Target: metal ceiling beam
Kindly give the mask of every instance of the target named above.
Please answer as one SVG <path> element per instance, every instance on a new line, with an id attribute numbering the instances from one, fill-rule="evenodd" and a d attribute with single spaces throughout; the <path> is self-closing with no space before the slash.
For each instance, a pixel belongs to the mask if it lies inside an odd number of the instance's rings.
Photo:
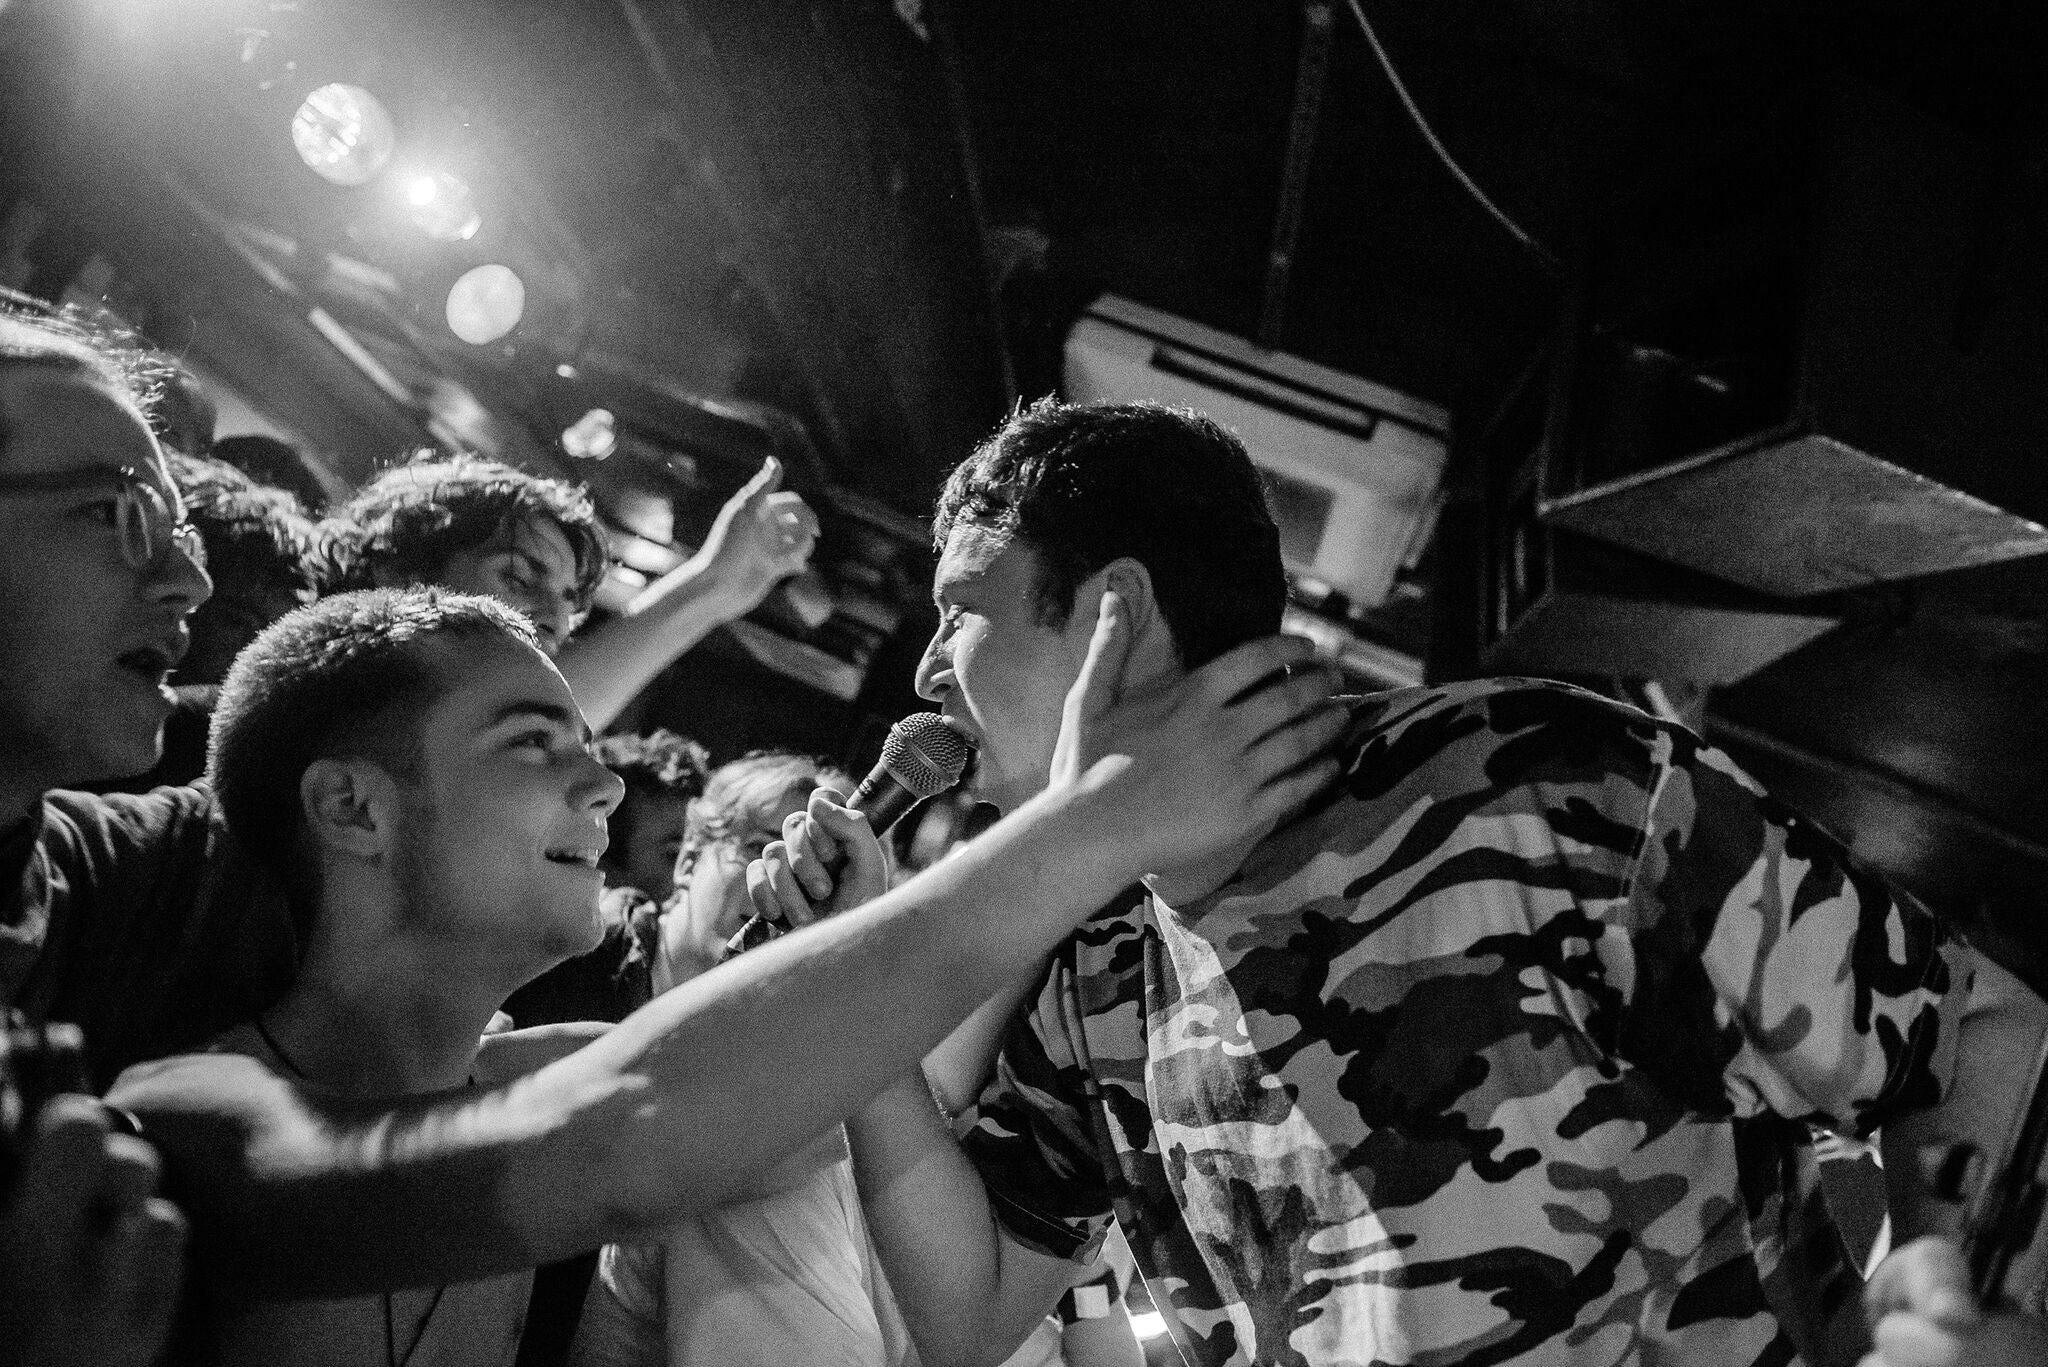
<path id="1" fill-rule="evenodd" d="M 1287 296 L 1327 79 L 1334 24 L 1334 8 L 1324 0 L 1308 0 L 1303 6 L 1303 27 L 1282 184 L 1270 247 L 1256 339 L 1263 348 L 1278 349 L 1283 331 Z"/>

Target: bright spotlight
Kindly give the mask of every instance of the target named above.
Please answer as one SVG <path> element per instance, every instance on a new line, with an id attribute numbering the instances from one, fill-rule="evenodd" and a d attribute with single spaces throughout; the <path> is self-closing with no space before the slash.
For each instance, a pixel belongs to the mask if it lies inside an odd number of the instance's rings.
<path id="1" fill-rule="evenodd" d="M 561 443 L 565 452 L 574 459 L 603 460 L 615 452 L 618 443 L 616 423 L 613 413 L 603 408 L 592 408 L 562 433 Z"/>
<path id="2" fill-rule="evenodd" d="M 412 219 L 421 230 L 437 241 L 452 242 L 469 240 L 478 230 L 482 221 L 466 182 L 447 172 L 418 175 L 407 182 L 404 193 Z"/>
<path id="3" fill-rule="evenodd" d="M 510 268 L 501 264 L 491 263 L 474 267 L 459 277 L 449 292 L 446 304 L 446 318 L 451 331 L 461 339 L 474 345 L 485 345 L 506 336 L 516 327 L 523 313 L 525 290 L 520 277 Z"/>
<path id="4" fill-rule="evenodd" d="M 297 151 L 309 168 L 332 184 L 358 187 L 373 178 L 388 163 L 395 147 L 395 129 L 388 111 L 374 95 L 359 86 L 335 83 L 319 87 L 310 93 L 299 107 L 292 120 L 292 138 Z"/>

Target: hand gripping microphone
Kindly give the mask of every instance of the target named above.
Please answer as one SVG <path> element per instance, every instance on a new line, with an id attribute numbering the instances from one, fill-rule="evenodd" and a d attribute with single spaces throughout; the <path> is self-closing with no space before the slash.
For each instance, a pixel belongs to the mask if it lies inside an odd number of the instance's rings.
<path id="1" fill-rule="evenodd" d="M 867 815 L 874 833 L 881 836 L 919 802 L 952 788 L 963 774 L 970 752 L 965 740 L 936 713 L 924 712 L 908 716 L 891 727 L 879 760 L 858 787 L 847 805 Z M 721 962 L 779 935 L 778 924 L 757 913 L 729 940 L 721 957 Z"/>

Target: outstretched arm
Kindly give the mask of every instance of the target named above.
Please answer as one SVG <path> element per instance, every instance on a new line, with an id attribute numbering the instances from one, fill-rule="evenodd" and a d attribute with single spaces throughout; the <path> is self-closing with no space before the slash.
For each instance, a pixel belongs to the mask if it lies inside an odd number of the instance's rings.
<path id="1" fill-rule="evenodd" d="M 495 1091 L 386 1108 L 312 1097 L 248 1059 L 223 1055 L 174 1059 L 130 1071 L 113 1097 L 144 1120 L 196 1232 L 195 1255 L 214 1272 L 271 1293 L 331 1295 L 486 1276 L 630 1236 L 739 1193 L 757 1173 L 900 1078 L 967 1013 L 1050 951 L 1070 927 L 1149 867 L 1181 861 L 1270 827 L 1335 777 L 1325 751 L 1343 724 L 1326 671 L 1309 667 L 1306 643 L 1275 638 L 1241 648 L 1176 685 L 1107 707 L 1113 688 L 1083 671 L 1068 722 L 1084 738 L 1053 786 L 958 855 L 863 908 L 789 936 L 664 995 L 576 1054 Z"/>
<path id="2" fill-rule="evenodd" d="M 804 569 L 819 531 L 816 515 L 797 493 L 780 490 L 781 464 L 771 456 L 757 474 L 724 505 L 703 547 L 687 561 L 643 589 L 619 615 L 569 639 L 556 661 L 591 726 L 602 731 L 657 674 L 712 630 L 752 610 L 780 580 Z"/>

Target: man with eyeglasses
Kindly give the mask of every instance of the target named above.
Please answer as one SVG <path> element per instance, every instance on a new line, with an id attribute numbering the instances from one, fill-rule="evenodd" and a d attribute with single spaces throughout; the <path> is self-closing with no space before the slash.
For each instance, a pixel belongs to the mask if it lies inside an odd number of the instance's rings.
<path id="1" fill-rule="evenodd" d="M 130 379 L 102 350 L 53 326 L 0 317 L 0 869 L 33 883 L 53 876 L 40 856 L 41 798 L 49 787 L 149 768 L 171 703 L 164 680 L 187 647 L 185 617 L 211 593 L 203 553 L 134 400 Z M 165 1331 L 178 1278 L 183 1226 L 177 1211 L 155 1196 L 156 1157 L 144 1143 L 109 1130 L 105 1113 L 81 1097 L 60 1097 L 43 1107 L 10 1142 L 24 1149 L 24 1165 L 0 1198 L 0 1363 L 148 1363 Z M 59 939 L 59 960 L 117 953 L 118 947 L 33 916 L 0 921 L 0 1003 L 38 1007 L 31 966 Z"/>
<path id="2" fill-rule="evenodd" d="M 154 752 L 154 733 L 171 703 L 164 682 L 187 646 L 183 617 L 210 594 L 204 547 L 155 453 L 135 452 L 136 462 L 113 464 L 120 443 L 97 445 L 84 452 L 64 425 L 92 426 L 101 415 L 102 396 L 86 395 L 76 383 L 22 367 L 6 375 L 10 462 L 0 476 L 9 557 L 68 589 L 50 600 L 63 606 L 61 623 L 6 620 L 8 677 L 35 670 L 86 685 L 85 691 L 8 687 L 9 703 L 31 700 L 90 712 L 98 725 L 62 732 L 99 742 L 101 752 L 85 763 L 104 767 L 108 777 Z M 107 669 L 71 674 L 67 666 L 85 651 L 102 654 Z M 62 524 L 95 526 L 99 534 L 80 539 Z M 37 769 L 24 765 L 7 776 L 17 781 L 34 778 Z M 126 590 L 136 574 L 147 582 L 140 593 Z M 11 728 L 17 736 L 41 734 L 43 728 Z M 104 573 L 114 559 L 121 567 L 113 576 Z M 49 468 L 19 468 L 55 461 Z"/>

